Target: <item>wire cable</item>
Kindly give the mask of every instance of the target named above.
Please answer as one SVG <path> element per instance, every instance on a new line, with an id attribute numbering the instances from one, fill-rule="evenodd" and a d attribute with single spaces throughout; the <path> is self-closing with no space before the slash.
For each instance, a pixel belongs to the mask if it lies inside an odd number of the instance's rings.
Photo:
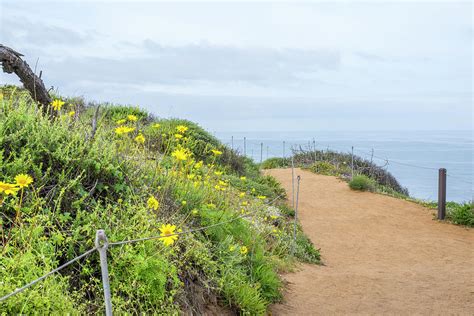
<path id="1" fill-rule="evenodd" d="M 34 285 L 40 281 L 61 270 L 75 262 L 87 256 L 93 252 L 97 250 L 97 248 L 95 247 L 91 249 L 69 261 L 62 265 L 31 282 L 27 284 L 22 287 L 17 289 L 9 294 L 4 296 L 0 298 L 0 302 L 4 301 L 10 297 L 15 295 L 21 292 Z"/>

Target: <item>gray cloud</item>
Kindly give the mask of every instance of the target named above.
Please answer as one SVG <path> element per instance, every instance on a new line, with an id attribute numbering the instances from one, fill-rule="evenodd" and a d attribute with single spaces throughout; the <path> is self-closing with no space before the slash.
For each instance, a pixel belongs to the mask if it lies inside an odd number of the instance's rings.
<path id="1" fill-rule="evenodd" d="M 96 81 L 114 83 L 126 83 L 183 84 L 193 81 L 228 82 L 245 82 L 264 86 L 284 83 L 290 80 L 296 80 L 303 74 L 317 72 L 322 69 L 338 69 L 340 62 L 339 52 L 290 49 L 265 49 L 241 48 L 204 44 L 176 46 L 164 46 L 150 40 L 145 40 L 142 46 L 142 56 L 138 57 L 124 56 L 118 59 L 95 57 L 70 57 L 47 65 L 48 71 L 54 81 L 63 82 L 66 75 L 68 80 Z"/>
<path id="2" fill-rule="evenodd" d="M 40 22 L 34 22 L 24 17 L 16 16 L 6 17 L 2 16 L 0 36 L 1 41 L 7 45 L 23 45 L 34 46 L 40 48 L 46 48 L 50 45 L 72 46 L 78 46 L 83 44 L 87 41 L 92 39 L 90 34 L 85 35 L 74 30 L 58 26 L 50 25 Z"/>

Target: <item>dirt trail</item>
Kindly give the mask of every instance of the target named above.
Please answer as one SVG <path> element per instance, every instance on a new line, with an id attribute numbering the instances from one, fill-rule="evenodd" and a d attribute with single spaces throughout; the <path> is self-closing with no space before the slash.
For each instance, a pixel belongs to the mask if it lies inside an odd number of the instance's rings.
<path id="1" fill-rule="evenodd" d="M 299 217 L 304 230 L 316 246 L 320 247 L 325 266 L 302 265 L 299 271 L 283 276 L 289 283 L 284 302 L 272 307 L 273 315 L 364 314 L 401 314 L 474 315 L 474 230 L 439 222 L 433 220 L 432 211 L 411 202 L 366 192 L 355 192 L 349 189 L 346 183 L 334 177 L 317 175 L 306 171 L 296 170 L 301 177 Z M 287 191 L 291 193 L 291 169 L 276 169 L 267 171 L 279 180 Z"/>

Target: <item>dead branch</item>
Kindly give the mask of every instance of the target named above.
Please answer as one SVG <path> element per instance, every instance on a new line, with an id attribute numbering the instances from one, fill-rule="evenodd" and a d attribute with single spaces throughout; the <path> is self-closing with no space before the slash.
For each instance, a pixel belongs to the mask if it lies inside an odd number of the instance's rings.
<path id="1" fill-rule="evenodd" d="M 33 99 L 42 105 L 44 111 L 46 111 L 50 105 L 52 100 L 41 78 L 34 73 L 26 62 L 21 59 L 23 55 L 10 48 L 0 44 L 0 63 L 2 64 L 3 72 L 11 74 L 11 73 L 15 73 L 23 84 L 25 88 L 29 91 Z"/>

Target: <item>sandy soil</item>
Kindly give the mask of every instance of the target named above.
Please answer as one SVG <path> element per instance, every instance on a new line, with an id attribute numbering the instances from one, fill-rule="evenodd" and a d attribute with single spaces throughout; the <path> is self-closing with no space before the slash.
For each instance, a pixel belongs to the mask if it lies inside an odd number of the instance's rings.
<path id="1" fill-rule="evenodd" d="M 302 265 L 300 271 L 283 275 L 288 284 L 284 302 L 271 308 L 273 315 L 389 314 L 474 315 L 474 230 L 432 220 L 432 211 L 414 203 L 377 194 L 351 191 L 346 183 L 334 177 L 323 176 L 300 170 L 296 170 L 301 177 L 299 217 L 304 230 L 316 246 L 320 248 L 325 266 Z M 267 171 L 279 180 L 291 195 L 291 169 L 277 169 Z"/>

